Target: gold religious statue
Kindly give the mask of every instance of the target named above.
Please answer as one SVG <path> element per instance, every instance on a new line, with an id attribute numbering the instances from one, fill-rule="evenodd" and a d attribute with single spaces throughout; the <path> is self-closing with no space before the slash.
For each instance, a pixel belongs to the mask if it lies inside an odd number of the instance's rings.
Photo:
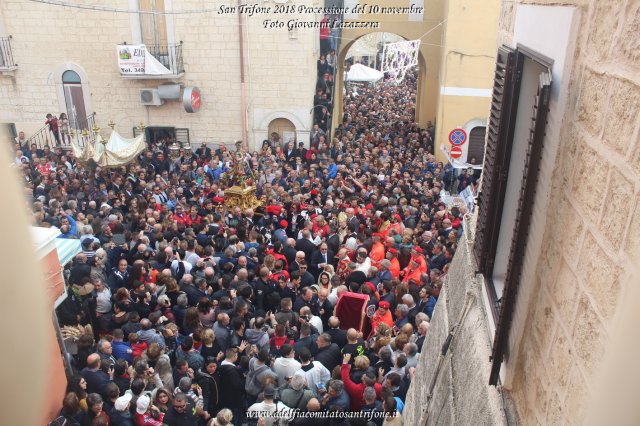
<path id="1" fill-rule="evenodd" d="M 226 181 L 228 189 L 224 190 L 225 200 L 225 204 L 229 209 L 237 206 L 243 209 L 250 208 L 257 208 L 264 203 L 255 196 L 256 190 L 257 174 L 252 168 L 250 163 L 246 160 L 244 150 L 242 147 L 242 141 L 236 141 L 236 150 L 233 156 L 229 169 L 222 178 Z"/>

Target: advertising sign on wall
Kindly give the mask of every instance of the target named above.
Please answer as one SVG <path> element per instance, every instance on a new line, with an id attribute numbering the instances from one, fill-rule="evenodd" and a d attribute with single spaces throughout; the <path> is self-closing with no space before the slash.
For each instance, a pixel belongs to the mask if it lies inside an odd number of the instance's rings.
<path id="1" fill-rule="evenodd" d="M 191 86 L 185 88 L 183 94 L 183 104 L 185 111 L 189 113 L 193 113 L 198 112 L 201 106 L 201 102 L 200 91 L 198 87 Z"/>
<path id="2" fill-rule="evenodd" d="M 145 45 L 117 45 L 118 60 L 118 64 L 121 74 L 145 74 L 145 65 L 146 49 Z"/>

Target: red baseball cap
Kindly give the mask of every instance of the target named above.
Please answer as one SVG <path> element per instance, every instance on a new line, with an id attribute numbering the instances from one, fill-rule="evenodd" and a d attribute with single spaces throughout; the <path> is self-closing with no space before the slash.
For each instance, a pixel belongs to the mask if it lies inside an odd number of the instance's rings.
<path id="1" fill-rule="evenodd" d="M 282 219 L 279 223 L 282 228 L 286 228 L 288 226 L 288 222 L 286 220 Z"/>
<path id="2" fill-rule="evenodd" d="M 394 248 L 390 248 L 389 247 L 388 252 L 394 255 L 397 255 L 398 253 L 398 251 Z"/>
<path id="3" fill-rule="evenodd" d="M 423 251 L 421 247 L 419 246 L 415 246 L 414 245 L 413 250 L 421 254 L 423 253 Z"/>
<path id="4" fill-rule="evenodd" d="M 379 301 L 379 308 L 389 309 L 390 307 L 390 306 L 389 302 L 385 301 L 381 301 L 380 303 Z"/>

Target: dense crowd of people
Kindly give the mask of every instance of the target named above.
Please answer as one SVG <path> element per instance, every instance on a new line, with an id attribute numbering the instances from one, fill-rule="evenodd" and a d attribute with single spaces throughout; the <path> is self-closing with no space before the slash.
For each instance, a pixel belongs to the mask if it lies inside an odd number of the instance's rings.
<path id="1" fill-rule="evenodd" d="M 69 297 L 56 310 L 61 326 L 91 326 L 78 338 L 72 366 L 76 374 L 62 403 L 61 418 L 71 425 L 226 425 L 235 424 L 400 425 L 408 387 L 413 377 L 443 281 L 456 248 L 464 210 L 449 208 L 440 199 L 445 168 L 433 157 L 433 128 L 421 129 L 414 123 L 416 76 L 410 73 L 400 85 L 381 84 L 346 94 L 344 118 L 330 140 L 315 127 L 308 147 L 268 140 L 255 152 L 230 153 L 223 145 L 213 150 L 203 144 L 193 155 L 170 160 L 168 147 L 151 144 L 138 160 L 120 169 L 104 170 L 78 164 L 70 151 L 16 145 L 16 165 L 20 167 L 37 226 L 60 228 L 60 238 L 80 239 L 82 248 L 66 271 Z M 262 205 L 254 209 L 226 208 L 224 192 L 234 165 L 244 165 Z M 342 327 L 334 308 L 339 299 L 354 293 L 366 296 L 366 318 L 361 329 Z"/>

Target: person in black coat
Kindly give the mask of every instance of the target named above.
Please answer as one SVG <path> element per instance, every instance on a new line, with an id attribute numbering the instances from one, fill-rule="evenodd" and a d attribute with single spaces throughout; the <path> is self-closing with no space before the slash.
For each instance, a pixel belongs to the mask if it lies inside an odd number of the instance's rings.
<path id="1" fill-rule="evenodd" d="M 130 269 L 126 259 L 123 258 L 118 260 L 118 266 L 114 268 L 109 276 L 108 281 L 110 289 L 113 295 L 121 287 L 129 288 L 129 275 Z"/>
<path id="2" fill-rule="evenodd" d="M 70 284 L 79 284 L 83 278 L 90 278 L 91 274 L 91 266 L 87 264 L 87 260 L 84 254 L 80 253 L 74 260 L 74 263 L 70 270 L 69 278 L 68 280 Z"/>
<path id="3" fill-rule="evenodd" d="M 100 369 L 100 364 L 101 362 L 100 357 L 96 352 L 87 358 L 87 365 L 80 373 L 87 383 L 86 393 L 97 393 L 103 395 L 107 384 L 112 381 L 113 369 L 110 370 L 111 374 L 106 373 Z"/>
<path id="4" fill-rule="evenodd" d="M 220 395 L 220 377 L 217 371 L 218 366 L 217 363 L 216 358 L 208 357 L 202 370 L 196 373 L 196 383 L 202 388 L 203 403 L 204 409 L 212 415 L 218 412 L 221 407 L 219 403 Z"/>
<path id="5" fill-rule="evenodd" d="M 339 317 L 333 316 L 329 318 L 328 323 L 329 328 L 324 332 L 331 336 L 331 341 L 337 344 L 342 349 L 347 343 L 347 332 L 339 328 L 340 324 Z"/>
<path id="6" fill-rule="evenodd" d="M 341 361 L 341 357 L 340 350 L 337 344 L 331 342 L 331 337 L 328 333 L 323 333 L 316 339 L 317 351 L 313 358 L 323 365 L 331 372 Z"/>
<path id="7" fill-rule="evenodd" d="M 203 157 L 209 161 L 212 159 L 211 149 L 207 147 L 205 142 L 203 142 L 201 146 L 201 147 L 196 150 L 196 155 L 200 156 L 201 158 Z"/>
<path id="8" fill-rule="evenodd" d="M 298 338 L 296 338 L 293 346 L 295 354 L 299 354 L 303 348 L 307 348 L 311 354 L 316 350 L 315 342 L 318 336 L 317 334 L 313 334 L 312 326 L 308 323 L 304 322 L 300 327 L 300 332 Z"/>
<path id="9" fill-rule="evenodd" d="M 282 254 L 286 257 L 288 265 L 292 265 L 294 263 L 297 251 L 295 247 L 295 240 L 291 238 L 289 238 L 285 247 L 282 252 Z"/>
<path id="10" fill-rule="evenodd" d="M 238 358 L 238 354 L 234 347 L 226 350 L 225 359 L 219 367 L 220 383 L 224 383 L 224 391 L 219 396 L 219 406 L 231 409 L 236 419 L 241 419 L 244 406 L 244 378 L 235 364 Z"/>
<path id="11" fill-rule="evenodd" d="M 179 392 L 175 396 L 172 402 L 172 406 L 168 410 L 163 419 L 163 424 L 175 426 L 191 426 L 200 424 L 197 412 L 192 400 L 185 393 Z"/>
<path id="12" fill-rule="evenodd" d="M 130 383 L 131 379 L 127 373 L 128 363 L 123 359 L 118 359 L 114 367 L 114 376 L 113 380 L 116 384 L 120 391 L 120 395 L 124 395 L 126 391 L 130 388 Z"/>
<path id="13" fill-rule="evenodd" d="M 380 299 L 380 301 L 385 301 L 389 303 L 391 309 L 393 313 L 396 307 L 395 294 L 393 290 L 393 285 L 390 280 L 386 280 L 381 283 L 382 287 Z"/>
<path id="14" fill-rule="evenodd" d="M 340 243 L 341 243 L 339 235 L 337 233 L 337 226 L 334 224 L 329 224 L 329 233 L 327 238 L 326 243 L 330 251 L 334 253 L 337 253 L 340 247 Z"/>
<path id="15" fill-rule="evenodd" d="M 318 297 L 314 293 L 311 288 L 307 286 L 301 289 L 300 295 L 295 300 L 292 310 L 297 313 L 299 313 L 301 308 L 306 306 L 310 308 L 313 315 L 320 316 L 320 311 L 319 313 L 320 307 Z"/>
<path id="16" fill-rule="evenodd" d="M 305 252 L 305 259 L 309 265 L 310 261 L 311 263 L 311 258 L 316 248 L 315 244 L 310 240 L 311 236 L 310 231 L 306 229 L 302 231 L 302 238 L 297 240 L 295 248 L 299 251 Z"/>
<path id="17" fill-rule="evenodd" d="M 285 149 L 285 157 L 287 162 L 292 161 L 294 158 L 299 156 L 299 152 L 295 146 L 295 142 L 290 140 Z"/>
<path id="18" fill-rule="evenodd" d="M 311 257 L 310 271 L 314 276 L 315 280 L 317 281 L 320 273 L 326 265 L 332 265 L 335 271 L 336 266 L 335 263 L 335 253 L 329 249 L 327 243 L 322 243 L 319 248 L 320 249 L 314 251 Z"/>
<path id="19" fill-rule="evenodd" d="M 273 306 L 270 300 L 272 300 L 269 296 L 271 292 L 276 290 L 270 284 L 269 276 L 270 272 L 268 268 L 262 267 L 259 271 L 258 277 L 251 283 L 253 290 L 255 305 L 255 309 L 262 317 L 268 310 L 275 310 L 278 306 Z"/>
<path id="20" fill-rule="evenodd" d="M 299 266 L 300 282 L 300 288 L 308 287 L 316 284 L 317 280 L 308 270 L 308 266 L 307 262 L 303 261 Z"/>
<path id="21" fill-rule="evenodd" d="M 428 261 L 428 265 L 430 270 L 435 269 L 442 270 L 447 261 L 445 257 L 444 250 L 444 246 L 441 244 L 435 244 L 433 251 L 433 255 Z"/>
<path id="22" fill-rule="evenodd" d="M 294 238 L 294 246 L 295 244 L 295 240 L 300 229 L 302 229 L 306 220 L 298 211 L 300 206 L 294 204 L 290 206 L 290 211 L 286 217 L 286 220 L 288 224 L 285 230 L 288 236 Z"/>

